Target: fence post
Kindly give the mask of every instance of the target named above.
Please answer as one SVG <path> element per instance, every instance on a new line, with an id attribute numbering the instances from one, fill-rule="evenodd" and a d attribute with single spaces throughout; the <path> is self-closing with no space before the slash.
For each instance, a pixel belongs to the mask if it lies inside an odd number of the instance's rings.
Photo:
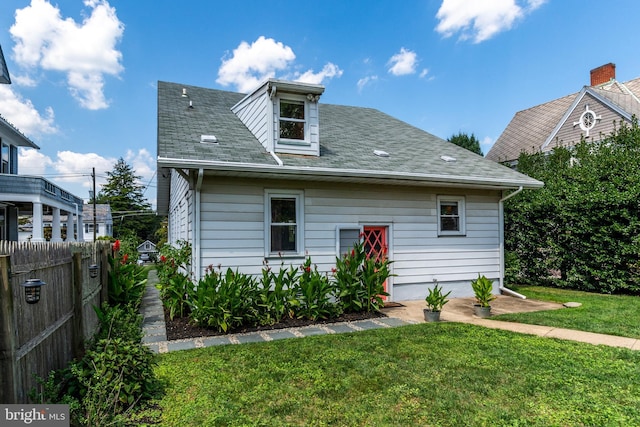
<path id="1" fill-rule="evenodd" d="M 10 271 L 10 258 L 7 254 L 0 256 L 0 369 L 0 402 L 5 403 L 17 403 L 18 385 L 19 380 L 18 375 L 16 356 L 16 335 L 13 306 L 13 293 L 11 288 Z"/>
<path id="2" fill-rule="evenodd" d="M 108 302 L 109 277 L 110 267 L 108 255 L 110 246 L 105 246 L 103 245 L 100 249 L 99 254 L 100 258 L 101 272 L 101 277 L 100 279 L 102 288 L 101 289 L 101 303 Z"/>
<path id="3" fill-rule="evenodd" d="M 83 301 L 82 252 L 77 252 L 72 254 L 73 284 L 73 353 L 75 358 L 81 359 L 84 348 Z"/>

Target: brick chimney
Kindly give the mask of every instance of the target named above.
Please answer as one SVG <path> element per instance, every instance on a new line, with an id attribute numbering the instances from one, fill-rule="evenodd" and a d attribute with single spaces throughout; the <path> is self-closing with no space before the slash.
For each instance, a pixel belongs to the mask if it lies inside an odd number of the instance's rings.
<path id="1" fill-rule="evenodd" d="M 590 73 L 591 82 L 591 86 L 596 86 L 601 84 L 606 83 L 615 78 L 615 64 L 611 63 L 606 64 L 591 70 Z"/>

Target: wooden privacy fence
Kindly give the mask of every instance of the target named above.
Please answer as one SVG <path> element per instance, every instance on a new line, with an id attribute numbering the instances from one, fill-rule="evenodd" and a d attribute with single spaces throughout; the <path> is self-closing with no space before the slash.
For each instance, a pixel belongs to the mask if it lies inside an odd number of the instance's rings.
<path id="1" fill-rule="evenodd" d="M 109 242 L 83 243 L 23 243 L 2 241 L 0 245 L 0 403 L 28 403 L 28 391 L 37 386 L 36 375 L 45 379 L 51 370 L 62 369 L 73 359 L 82 355 L 85 340 L 92 336 L 98 324 L 97 315 L 93 308 L 107 299 L 108 261 L 110 246 Z M 35 304 L 27 304 L 22 283 L 33 278 L 40 279 L 47 284 L 41 287 L 40 301 Z M 89 268 L 93 263 L 99 266 L 97 277 L 91 278 Z"/>

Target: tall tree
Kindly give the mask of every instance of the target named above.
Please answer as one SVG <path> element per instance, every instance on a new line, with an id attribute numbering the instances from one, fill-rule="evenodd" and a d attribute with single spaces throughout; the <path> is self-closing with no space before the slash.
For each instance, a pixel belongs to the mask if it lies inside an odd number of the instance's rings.
<path id="1" fill-rule="evenodd" d="M 119 158 L 114 167 L 113 171 L 107 172 L 107 182 L 102 187 L 95 201 L 100 204 L 110 204 L 114 222 L 113 226 L 115 238 L 133 237 L 140 241 L 152 240 L 155 232 L 159 225 L 159 220 L 154 214 L 149 203 L 145 200 L 143 191 L 144 186 L 139 183 L 141 177 L 136 175 L 132 167 L 126 163 L 123 158 Z"/>
<path id="2" fill-rule="evenodd" d="M 480 155 L 483 155 L 480 145 L 480 143 L 477 139 L 474 134 L 468 135 L 461 132 L 451 136 L 448 141 L 466 149 Z"/>

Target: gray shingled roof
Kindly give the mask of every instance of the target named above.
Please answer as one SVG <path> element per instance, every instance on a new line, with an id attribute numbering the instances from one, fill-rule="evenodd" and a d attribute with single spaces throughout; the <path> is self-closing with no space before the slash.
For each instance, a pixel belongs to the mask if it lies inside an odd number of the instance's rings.
<path id="1" fill-rule="evenodd" d="M 320 124 L 320 157 L 278 154 L 283 163 L 281 167 L 230 109 L 246 95 L 243 94 L 165 82 L 158 82 L 158 168 L 202 168 L 209 171 L 232 171 L 237 175 L 263 173 L 286 175 L 305 175 L 324 180 L 355 180 L 374 179 L 426 185 L 447 185 L 453 183 L 460 186 L 480 188 L 539 188 L 542 183 L 484 158 L 374 109 L 325 104 L 319 104 Z M 200 142 L 201 135 L 215 135 L 219 144 L 204 144 Z M 374 149 L 389 152 L 389 157 L 374 156 Z M 163 197 L 162 192 L 167 191 L 166 184 L 159 183 L 159 202 Z M 456 162 L 444 162 L 440 156 L 456 157 Z M 181 95 L 185 87 L 188 97 Z"/>
<path id="2" fill-rule="evenodd" d="M 578 92 L 516 113 L 514 117 L 486 155 L 487 159 L 498 162 L 511 161 L 517 159 L 521 152 L 536 152 L 540 150 L 543 143 L 549 138 L 556 127 L 581 92 Z M 584 87 L 599 95 L 630 115 L 640 116 L 640 77 L 624 83 L 613 81 L 594 87 Z"/>

